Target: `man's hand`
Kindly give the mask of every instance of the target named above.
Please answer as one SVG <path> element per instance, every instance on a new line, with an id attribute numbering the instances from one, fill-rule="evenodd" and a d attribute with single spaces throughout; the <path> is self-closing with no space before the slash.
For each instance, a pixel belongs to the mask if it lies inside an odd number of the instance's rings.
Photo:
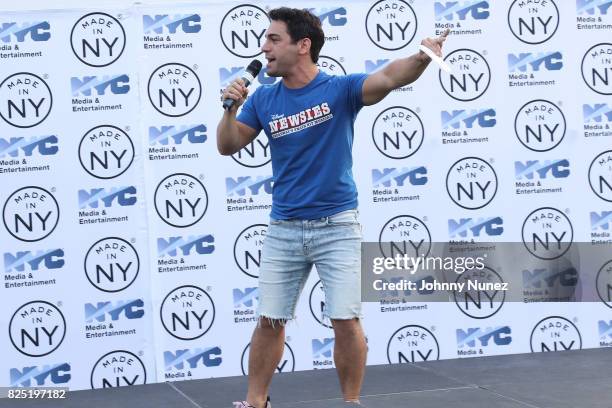
<path id="1" fill-rule="evenodd" d="M 242 78 L 240 78 L 233 81 L 223 92 L 221 97 L 221 101 L 224 101 L 226 99 L 231 99 L 235 101 L 231 108 L 230 107 L 230 112 L 235 113 L 238 109 L 245 101 L 247 97 L 248 93 L 248 88 L 246 87 Z"/>
<path id="2" fill-rule="evenodd" d="M 442 47 L 451 29 L 446 29 L 439 37 L 435 38 L 427 38 L 421 41 L 421 45 L 426 47 L 433 51 L 436 56 L 442 57 Z M 423 52 L 419 50 L 419 57 L 425 62 L 431 59 Z"/>

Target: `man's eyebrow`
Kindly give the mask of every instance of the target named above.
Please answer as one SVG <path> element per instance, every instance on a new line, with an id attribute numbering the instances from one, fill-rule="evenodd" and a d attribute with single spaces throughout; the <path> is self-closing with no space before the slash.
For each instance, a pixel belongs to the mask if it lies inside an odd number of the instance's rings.
<path id="1" fill-rule="evenodd" d="M 269 33 L 269 35 L 267 32 L 266 37 L 267 38 L 280 38 L 280 35 L 278 34 L 273 33 Z"/>

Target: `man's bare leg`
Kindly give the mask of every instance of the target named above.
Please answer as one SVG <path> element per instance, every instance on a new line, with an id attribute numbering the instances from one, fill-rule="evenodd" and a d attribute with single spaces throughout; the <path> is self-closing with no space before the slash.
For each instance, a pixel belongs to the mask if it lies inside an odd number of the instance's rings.
<path id="1" fill-rule="evenodd" d="M 283 355 L 285 335 L 285 321 L 262 317 L 252 336 L 249 359 L 249 368 L 247 401 L 256 408 L 265 408 L 268 391 L 272 377 Z"/>
<path id="2" fill-rule="evenodd" d="M 359 318 L 347 320 L 341 320 L 333 319 L 332 324 L 335 334 L 334 359 L 343 395 L 345 401 L 354 402 L 358 402 L 365 370 L 367 347 L 362 327 Z"/>

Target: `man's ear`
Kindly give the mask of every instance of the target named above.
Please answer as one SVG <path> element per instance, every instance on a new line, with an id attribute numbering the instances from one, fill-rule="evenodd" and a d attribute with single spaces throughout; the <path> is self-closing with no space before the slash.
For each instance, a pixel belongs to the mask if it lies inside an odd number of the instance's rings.
<path id="1" fill-rule="evenodd" d="M 308 38 L 304 38 L 299 41 L 299 54 L 301 55 L 310 54 L 311 42 L 312 41 Z"/>

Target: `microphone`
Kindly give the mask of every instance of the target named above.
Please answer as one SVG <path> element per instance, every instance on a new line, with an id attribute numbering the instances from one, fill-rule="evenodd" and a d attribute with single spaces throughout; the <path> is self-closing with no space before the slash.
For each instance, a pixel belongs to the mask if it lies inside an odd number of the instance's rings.
<path id="1" fill-rule="evenodd" d="M 255 78 L 259 73 L 262 67 L 261 61 L 255 59 L 247 66 L 243 74 L 242 78 L 244 82 L 246 87 L 247 87 L 253 82 Z M 223 102 L 223 109 L 228 110 L 233 106 L 235 102 L 233 99 L 227 98 Z"/>

